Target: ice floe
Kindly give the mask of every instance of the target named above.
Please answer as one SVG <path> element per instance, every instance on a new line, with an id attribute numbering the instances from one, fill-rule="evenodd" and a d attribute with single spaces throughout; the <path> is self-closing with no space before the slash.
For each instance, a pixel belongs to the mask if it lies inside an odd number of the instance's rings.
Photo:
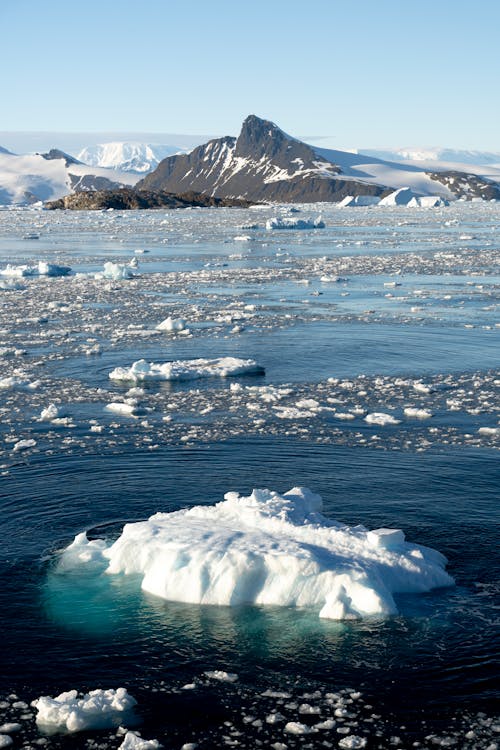
<path id="1" fill-rule="evenodd" d="M 128 368 L 117 367 L 108 375 L 113 380 L 131 382 L 158 381 L 181 381 L 212 377 L 225 377 L 247 375 L 264 374 L 264 369 L 253 360 L 249 359 L 241 359 L 233 357 L 223 357 L 215 359 L 203 359 L 183 360 L 168 362 L 163 364 L 149 363 L 145 360 L 139 360 L 135 362 Z"/>
<path id="2" fill-rule="evenodd" d="M 32 702 L 32 706 L 37 710 L 36 723 L 48 731 L 55 731 L 77 732 L 92 729 L 101 729 L 119 726 L 128 716 L 136 704 L 136 700 L 125 689 L 121 687 L 116 689 L 96 689 L 80 697 L 76 689 L 61 693 L 57 697 L 42 696 Z"/>
<path id="3" fill-rule="evenodd" d="M 381 528 L 370 531 L 361 526 L 349 527 L 323 516 L 321 497 L 304 488 L 294 488 L 283 495 L 269 490 L 254 490 L 248 498 L 229 491 L 224 501 L 212 506 L 198 506 L 170 513 L 156 513 L 148 521 L 127 524 L 118 540 L 111 545 L 88 540 L 85 534 L 79 534 L 63 554 L 59 563 L 65 571 L 101 561 L 109 575 L 132 574 L 142 576 L 142 589 L 163 599 L 190 603 L 221 605 L 237 605 L 245 603 L 316 608 L 321 617 L 331 619 L 392 615 L 398 611 L 393 595 L 399 593 L 418 593 L 453 584 L 453 579 L 445 570 L 446 559 L 436 550 L 406 542 L 402 530 Z"/>
<path id="4" fill-rule="evenodd" d="M 276 217 L 266 220 L 266 230 L 290 229 L 297 230 L 312 229 L 325 228 L 325 224 L 320 215 L 315 220 L 305 219 L 300 219 L 289 217 Z"/>

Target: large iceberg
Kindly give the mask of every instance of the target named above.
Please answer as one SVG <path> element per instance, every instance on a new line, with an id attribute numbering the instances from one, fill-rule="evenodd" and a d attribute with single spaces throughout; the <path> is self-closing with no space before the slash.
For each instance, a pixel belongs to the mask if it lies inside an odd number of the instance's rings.
<path id="1" fill-rule="evenodd" d="M 128 368 L 118 367 L 109 373 L 109 378 L 113 380 L 129 382 L 158 381 L 180 381 L 198 379 L 217 376 L 224 377 L 254 374 L 264 374 L 265 370 L 252 359 L 242 359 L 231 357 L 223 357 L 215 359 L 178 360 L 162 364 L 150 363 L 143 359 L 135 362 Z"/>
<path id="2" fill-rule="evenodd" d="M 393 595 L 405 592 L 420 593 L 455 583 L 445 570 L 446 558 L 433 549 L 406 542 L 402 530 L 381 528 L 369 531 L 362 526 L 350 527 L 322 515 L 322 498 L 306 488 L 295 488 L 282 495 L 266 489 L 254 490 L 248 498 L 229 491 L 224 501 L 212 506 L 197 506 L 175 512 L 154 514 L 148 521 L 126 524 L 120 537 L 113 543 L 97 540 L 89 541 L 85 533 L 79 534 L 62 555 L 58 566 L 64 571 L 91 565 L 111 575 L 132 574 L 141 576 L 143 590 L 166 600 L 209 605 L 274 605 L 317 608 L 320 617 L 334 619 L 392 615 L 398 612 Z"/>

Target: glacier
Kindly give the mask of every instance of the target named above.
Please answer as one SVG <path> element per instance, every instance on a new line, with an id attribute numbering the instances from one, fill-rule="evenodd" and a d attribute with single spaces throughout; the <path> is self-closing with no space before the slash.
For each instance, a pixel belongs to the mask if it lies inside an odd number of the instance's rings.
<path id="1" fill-rule="evenodd" d="M 359 525 L 351 527 L 328 518 L 322 512 L 322 498 L 308 489 L 296 487 L 283 494 L 265 489 L 255 489 L 248 497 L 229 491 L 223 501 L 211 506 L 202 505 L 167 513 L 157 513 L 145 521 L 126 524 L 119 538 L 113 544 L 101 539 L 89 541 L 85 533 L 80 533 L 60 556 L 57 571 L 63 574 L 91 566 L 100 575 L 135 575 L 141 577 L 143 590 L 162 599 L 195 604 L 232 606 L 246 604 L 316 608 L 321 618 L 340 620 L 370 616 L 385 617 L 398 613 L 393 594 L 427 592 L 435 588 L 453 585 L 453 579 L 445 570 L 446 558 L 434 549 L 406 542 L 403 530 L 382 528 L 371 530 Z"/>

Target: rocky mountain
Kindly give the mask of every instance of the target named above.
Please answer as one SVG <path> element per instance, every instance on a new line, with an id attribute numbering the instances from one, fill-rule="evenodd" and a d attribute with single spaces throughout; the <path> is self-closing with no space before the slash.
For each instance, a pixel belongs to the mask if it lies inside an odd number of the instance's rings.
<path id="1" fill-rule="evenodd" d="M 384 196 L 396 189 L 407 187 L 420 196 L 436 195 L 446 200 L 453 200 L 459 197 L 483 197 L 487 195 L 492 182 L 500 181 L 500 170 L 488 167 L 486 176 L 482 167 L 477 170 L 471 166 L 454 185 L 445 179 L 436 178 L 436 174 L 450 170 L 434 163 L 430 170 L 426 164 L 405 163 L 386 160 L 364 154 L 323 149 L 309 145 L 288 135 L 272 122 L 251 115 L 245 119 L 238 138 L 228 136 L 212 140 L 189 153 L 170 156 L 164 159 L 155 170 L 137 184 L 138 189 L 163 190 L 174 192 L 193 190 L 221 197 L 239 197 L 254 201 L 300 202 L 340 201 L 347 196 Z M 474 174 L 474 179 L 467 180 L 467 174 Z"/>
<path id="2" fill-rule="evenodd" d="M 83 149 L 78 155 L 78 159 L 83 163 L 89 166 L 116 169 L 128 172 L 135 172 L 139 174 L 145 174 L 155 169 L 164 158 L 184 150 L 176 146 L 162 145 L 137 142 L 115 142 L 97 144 Z"/>
<path id="3" fill-rule="evenodd" d="M 228 136 L 212 140 L 189 153 L 166 157 L 155 170 L 138 183 L 138 189 L 161 189 L 177 192 L 185 190 L 194 190 L 222 197 L 241 197 L 256 201 L 281 201 L 296 202 L 335 201 L 353 193 L 371 195 L 382 195 L 385 186 L 343 178 L 341 167 L 323 157 L 312 147 L 287 135 L 273 123 L 250 114 L 244 122 L 238 138 Z"/>
<path id="4" fill-rule="evenodd" d="M 245 200 L 217 198 L 193 192 L 181 194 L 176 194 L 160 191 L 137 190 L 129 188 L 122 188 L 115 190 L 101 190 L 80 192 L 68 195 L 55 201 L 50 201 L 45 204 L 45 208 L 50 209 L 93 210 L 100 210 L 112 208 L 118 210 L 168 208 L 166 209 L 193 207 L 235 207 L 246 208 L 251 204 Z"/>

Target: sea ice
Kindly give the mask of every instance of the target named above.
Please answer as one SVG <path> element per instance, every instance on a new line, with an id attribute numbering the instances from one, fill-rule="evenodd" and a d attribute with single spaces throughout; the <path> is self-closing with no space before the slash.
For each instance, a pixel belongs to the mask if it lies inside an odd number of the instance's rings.
<path id="1" fill-rule="evenodd" d="M 157 749 L 163 746 L 155 739 L 149 740 L 145 740 L 136 733 L 132 731 L 128 731 L 125 736 L 123 741 L 117 750 L 159 750 Z"/>
<path id="2" fill-rule="evenodd" d="M 297 219 L 288 217 L 275 217 L 266 221 L 266 230 L 287 229 L 292 229 L 296 230 L 307 229 L 313 229 L 324 228 L 325 224 L 320 215 L 314 220 Z"/>
<path id="3" fill-rule="evenodd" d="M 105 262 L 103 271 L 96 275 L 98 278 L 102 278 L 114 280 L 126 280 L 134 278 L 135 274 L 133 268 L 129 265 L 110 262 Z"/>
<path id="4" fill-rule="evenodd" d="M 368 424 L 374 424 L 382 426 L 389 425 L 395 425 L 401 423 L 396 418 L 389 414 L 380 412 L 375 412 L 366 415 L 364 419 Z"/>
<path id="5" fill-rule="evenodd" d="M 42 276 L 55 277 L 66 276 L 71 272 L 71 268 L 67 266 L 62 266 L 50 263 L 43 261 L 39 261 L 38 266 L 38 274 Z"/>
<path id="6" fill-rule="evenodd" d="M 226 377 L 253 374 L 264 374 L 264 369 L 251 359 L 240 359 L 232 357 L 225 357 L 214 359 L 179 360 L 162 364 L 148 363 L 145 359 L 134 362 L 130 368 L 117 367 L 109 374 L 109 378 L 114 380 L 130 382 L 157 381 L 179 381 L 197 379 L 209 377 Z"/>
<path id="7" fill-rule="evenodd" d="M 186 322 L 182 319 L 173 319 L 172 317 L 168 317 L 156 326 L 156 330 L 172 332 L 176 332 L 183 331 L 186 327 Z"/>
<path id="8" fill-rule="evenodd" d="M 419 197 L 408 187 L 403 187 L 394 191 L 381 200 L 378 204 L 380 206 L 392 206 L 407 205 L 414 199 Z"/>
<path id="9" fill-rule="evenodd" d="M 125 689 L 121 687 L 117 689 L 98 689 L 91 691 L 79 698 L 76 690 L 65 692 L 54 698 L 47 696 L 43 696 L 33 701 L 32 705 L 38 711 L 36 719 L 38 725 L 49 730 L 74 732 L 92 729 L 103 729 L 118 726 L 131 711 L 136 704 L 136 700 Z"/>
<path id="10" fill-rule="evenodd" d="M 254 490 L 248 498 L 229 491 L 224 501 L 212 506 L 197 506 L 175 512 L 154 514 L 148 521 L 126 524 L 121 535 L 114 543 L 88 541 L 85 534 L 80 534 L 62 554 L 59 564 L 65 572 L 102 561 L 108 574 L 132 574 L 142 576 L 142 589 L 164 599 L 198 604 L 235 605 L 246 603 L 317 608 L 321 617 L 335 619 L 369 616 L 387 616 L 398 611 L 392 594 L 425 592 L 437 587 L 453 585 L 453 580 L 445 570 L 446 558 L 435 550 L 406 542 L 402 531 L 395 529 L 368 530 L 361 526 L 350 527 L 326 518 L 322 513 L 322 499 L 306 488 L 295 488 L 282 495 L 269 490 Z"/>

